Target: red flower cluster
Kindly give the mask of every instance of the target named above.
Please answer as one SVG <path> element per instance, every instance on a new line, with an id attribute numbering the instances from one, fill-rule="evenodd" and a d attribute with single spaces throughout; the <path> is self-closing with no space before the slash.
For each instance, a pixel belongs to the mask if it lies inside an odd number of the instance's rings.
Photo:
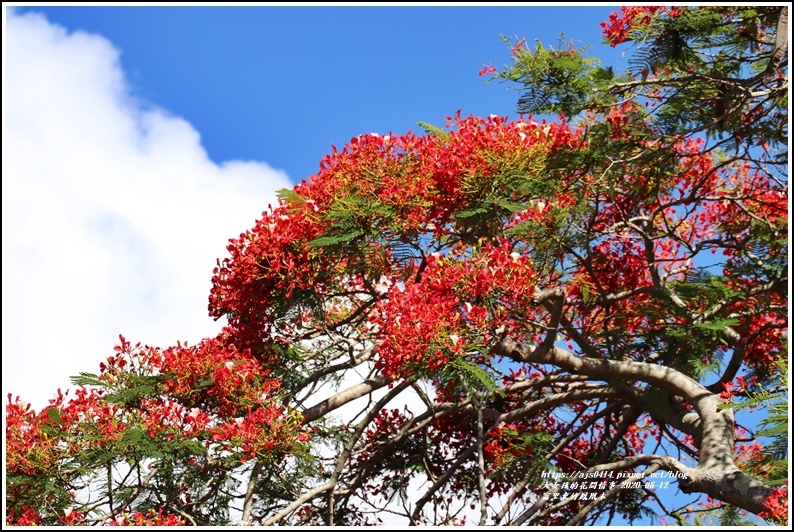
<path id="1" fill-rule="evenodd" d="M 102 400 L 100 392 L 81 388 L 76 391 L 76 397 L 67 402 L 64 394 L 59 389 L 57 398 L 50 401 L 50 406 L 37 412 L 31 408 L 29 404 L 23 404 L 18 397 L 13 401 L 10 393 L 6 410 L 6 464 L 7 470 L 33 476 L 44 474 L 53 474 L 59 468 L 62 457 L 92 447 L 99 447 L 121 439 L 128 425 L 117 414 L 117 407 Z M 90 441 L 84 438 L 73 440 L 67 448 L 54 436 L 67 432 L 77 435 L 90 436 Z"/>
<path id="2" fill-rule="evenodd" d="M 650 24 L 654 15 L 667 10 L 666 6 L 623 6 L 619 12 L 611 12 L 608 22 L 601 23 L 601 26 L 608 42 L 614 47 L 628 40 L 632 31 L 639 26 L 646 26 Z"/>
<path id="3" fill-rule="evenodd" d="M 219 337 L 206 339 L 196 346 L 179 345 L 162 351 L 161 360 L 157 367 L 163 373 L 173 377 L 164 383 L 168 394 L 178 398 L 188 408 L 196 406 L 210 407 L 221 416 L 233 416 L 254 406 L 268 401 L 271 393 L 279 387 L 278 379 L 268 378 L 270 371 L 263 368 L 261 363 L 252 357 L 250 349 L 238 350 L 225 334 Z"/>
<path id="4" fill-rule="evenodd" d="M 453 358 L 464 357 L 472 346 L 487 346 L 490 339 L 487 331 L 503 326 L 511 330 L 516 327 L 516 317 L 527 313 L 535 291 L 535 272 L 528 258 L 512 250 L 511 244 L 506 240 L 498 245 L 487 244 L 480 251 L 463 246 L 453 251 L 450 257 L 430 256 L 420 282 L 408 281 L 404 287 L 397 285 L 381 303 L 381 313 L 374 319 L 379 328 L 380 343 L 378 365 L 384 374 L 399 377 L 428 370 L 432 372 L 445 365 Z"/>
<path id="5" fill-rule="evenodd" d="M 778 525 L 788 526 L 788 508 L 789 504 L 788 487 L 788 481 L 784 481 L 786 485 L 775 489 L 772 494 L 764 503 L 771 510 L 768 512 L 762 512 L 757 515 Z"/>
<path id="6" fill-rule="evenodd" d="M 489 473 L 506 463 L 512 455 L 520 450 L 516 448 L 516 436 L 520 428 L 514 423 L 498 425 L 486 434 L 489 439 L 483 449 L 487 463 L 492 464 L 488 471 Z"/>
<path id="7" fill-rule="evenodd" d="M 149 449 L 158 452 L 180 442 L 200 444 L 213 454 L 222 454 L 227 461 L 242 463 L 256 456 L 272 458 L 301 450 L 307 437 L 299 431 L 300 416 L 275 403 L 272 396 L 280 383 L 246 350 L 238 351 L 224 333 L 217 338 L 207 339 L 194 347 L 182 345 L 165 350 L 132 345 L 122 337 L 116 354 L 102 363 L 97 381 L 106 385 L 105 389 L 78 388 L 70 400 L 60 391 L 49 407 L 37 412 L 9 394 L 6 409 L 6 468 L 17 480 L 8 486 L 7 503 L 37 499 L 41 505 L 55 495 L 46 491 L 37 495 L 22 479 L 59 478 L 64 475 L 64 464 L 86 459 L 100 453 L 123 460 L 140 455 L 134 443 L 141 442 Z M 113 525 L 180 525 L 181 518 L 159 514 L 147 516 L 120 508 Z M 43 518 L 28 506 L 20 505 L 20 516 L 10 510 L 7 522 L 20 525 L 37 523 Z M 86 518 L 86 514 L 65 507 L 58 519 L 65 524 L 80 524 Z"/>
<path id="8" fill-rule="evenodd" d="M 186 526 L 185 520 L 177 515 L 173 514 L 164 515 L 163 510 L 159 509 L 157 512 L 150 510 L 146 515 L 140 512 L 135 512 L 131 513 L 125 512 L 116 516 L 116 518 L 108 522 L 108 526 Z"/>
<path id="9" fill-rule="evenodd" d="M 18 517 L 15 516 L 14 508 L 8 509 L 6 516 L 6 526 L 36 526 L 42 520 L 42 516 L 38 514 L 35 510 L 29 508 L 23 505 L 22 510 L 22 514 Z"/>
<path id="10" fill-rule="evenodd" d="M 310 291 L 321 291 L 329 264 L 320 260 L 308 243 L 322 232 L 322 226 L 312 208 L 315 204 L 307 201 L 301 208 L 292 208 L 285 204 L 265 213 L 252 229 L 231 240 L 227 248 L 231 256 L 219 262 L 214 272 L 209 308 L 211 315 L 217 318 L 226 315 L 231 325 L 239 329 L 239 338 L 246 346 L 257 347 L 261 338 L 268 336 L 276 319 L 281 317 L 272 310 L 279 302 L 302 295 Z"/>
<path id="11" fill-rule="evenodd" d="M 497 70 L 494 66 L 490 65 L 484 65 L 484 69 L 483 67 L 479 72 L 479 75 L 482 76 L 486 74 L 492 74 L 497 72 Z"/>
<path id="12" fill-rule="evenodd" d="M 434 226 L 435 237 L 443 236 L 459 211 L 480 208 L 484 198 L 493 191 L 495 177 L 523 172 L 531 180 L 544 157 L 558 149 L 577 145 L 579 136 L 564 123 L 510 122 L 500 117 L 459 117 L 449 118 L 448 133 L 418 137 L 410 133 L 399 136 L 361 135 L 323 159 L 319 173 L 296 187 L 247 232 L 229 242 L 230 257 L 220 262 L 215 270 L 209 308 L 214 317 L 226 316 L 234 329 L 235 342 L 252 349 L 256 358 L 267 357 L 265 346 L 275 338 L 301 329 L 305 313 L 335 292 L 361 289 L 360 269 L 365 268 L 370 277 L 401 275 L 390 261 L 391 251 L 376 252 L 388 247 L 381 234 L 411 240 Z M 360 228 L 340 240 L 352 244 L 329 253 L 312 241 L 333 236 L 338 229 L 339 210 L 356 206 L 357 211 L 345 215 L 347 232 L 352 223 Z M 366 251 L 352 243 L 369 238 Z"/>

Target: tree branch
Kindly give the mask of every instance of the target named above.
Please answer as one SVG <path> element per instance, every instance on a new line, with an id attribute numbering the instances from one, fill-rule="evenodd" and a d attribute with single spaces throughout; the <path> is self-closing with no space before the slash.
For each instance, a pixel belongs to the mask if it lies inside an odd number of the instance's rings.
<path id="1" fill-rule="evenodd" d="M 761 481 L 739 470 L 732 459 L 734 422 L 732 409 L 719 409 L 720 399 L 694 380 L 672 368 L 639 362 L 583 358 L 557 347 L 549 350 L 533 346 L 522 346 L 509 339 L 505 339 L 493 348 L 496 353 L 519 361 L 552 364 L 572 372 L 588 375 L 592 378 L 610 380 L 620 379 L 645 382 L 681 396 L 694 407 L 700 417 L 702 436 L 698 468 L 688 468 L 665 456 L 661 467 L 668 470 L 685 472 L 684 478 L 679 478 L 679 486 L 684 493 L 700 492 L 755 513 L 766 511 L 764 502 L 772 492 L 772 488 L 763 485 Z M 662 458 L 650 455 L 642 455 L 646 466 Z M 596 471 L 614 466 L 613 463 L 595 467 Z"/>
<path id="2" fill-rule="evenodd" d="M 767 84 L 773 81 L 775 78 L 781 62 L 786 53 L 788 46 L 788 6 L 782 6 L 777 24 L 775 40 L 774 46 L 767 67 L 761 75 L 762 82 Z"/>
<path id="3" fill-rule="evenodd" d="M 248 523 L 250 521 L 253 504 L 253 498 L 254 490 L 259 473 L 261 470 L 261 462 L 257 461 L 252 470 L 247 487 L 244 501 L 243 512 L 241 521 L 244 523 Z"/>
<path id="4" fill-rule="evenodd" d="M 366 395 L 392 382 L 391 377 L 379 376 L 375 376 L 349 388 L 303 411 L 303 423 L 308 423 L 321 417 L 345 404 L 358 398 Z"/>

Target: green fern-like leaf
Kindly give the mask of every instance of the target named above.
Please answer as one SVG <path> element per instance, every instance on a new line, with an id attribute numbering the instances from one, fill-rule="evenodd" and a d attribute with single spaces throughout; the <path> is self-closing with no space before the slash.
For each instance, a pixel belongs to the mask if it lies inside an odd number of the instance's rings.
<path id="1" fill-rule="evenodd" d="M 492 201 L 500 207 L 513 213 L 521 212 L 525 211 L 530 208 L 530 206 L 522 203 L 514 202 L 509 201 L 500 199 L 496 199 Z"/>
<path id="2" fill-rule="evenodd" d="M 449 140 L 449 133 L 438 127 L 423 121 L 420 121 L 416 124 L 423 128 L 425 132 L 429 135 L 435 136 L 445 143 Z"/>
<path id="3" fill-rule="evenodd" d="M 470 361 L 460 358 L 450 360 L 444 371 L 447 375 L 461 384 L 467 389 L 471 391 L 477 391 L 482 390 L 491 393 L 499 393 L 503 391 L 498 387 L 492 375 L 478 365 Z"/>
<path id="4" fill-rule="evenodd" d="M 553 93 L 544 87 L 535 88 L 531 87 L 522 92 L 517 104 L 520 112 L 524 114 L 539 114 L 546 110 L 552 99 Z"/>
<path id="5" fill-rule="evenodd" d="M 123 390 L 115 394 L 108 395 L 103 399 L 110 403 L 124 403 L 137 400 L 153 393 L 155 389 L 150 385 L 142 385 L 129 389 Z"/>
<path id="6" fill-rule="evenodd" d="M 71 376 L 70 378 L 73 384 L 77 386 L 101 386 L 105 383 L 99 380 L 99 378 L 96 374 L 84 372 L 80 372 L 80 374 L 76 376 Z"/>
<path id="7" fill-rule="evenodd" d="M 364 231 L 359 229 L 350 232 L 337 235 L 321 236 L 309 242 L 309 245 L 315 247 L 322 247 L 331 246 L 342 243 L 351 241 L 364 234 Z"/>
<path id="8" fill-rule="evenodd" d="M 277 197 L 285 203 L 294 208 L 299 207 L 304 204 L 308 199 L 290 189 L 283 188 L 276 191 Z"/>

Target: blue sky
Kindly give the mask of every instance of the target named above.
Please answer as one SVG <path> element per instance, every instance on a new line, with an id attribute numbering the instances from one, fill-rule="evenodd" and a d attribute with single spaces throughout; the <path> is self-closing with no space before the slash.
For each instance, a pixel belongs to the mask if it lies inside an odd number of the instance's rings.
<path id="1" fill-rule="evenodd" d="M 514 116 L 518 93 L 478 75 L 483 66 L 510 63 L 510 52 L 499 35 L 555 44 L 562 31 L 579 46 L 592 43 L 594 54 L 619 65 L 621 53 L 601 44 L 600 24 L 614 7 L 528 6 L 491 7 L 466 5 L 449 7 L 314 7 L 7 7 L 4 11 L 3 350 L 16 356 L 4 358 L 3 388 L 41 408 L 58 387 L 70 387 L 69 375 L 95 369 L 110 354 L 120 332 L 132 341 L 167 347 L 178 340 L 195 342 L 220 330 L 205 312 L 214 259 L 225 256 L 225 242 L 248 228 L 275 197 L 274 192 L 315 174 L 322 156 L 360 134 L 417 131 L 419 120 L 441 125 L 460 108 L 462 114 Z"/>
<path id="2" fill-rule="evenodd" d="M 415 129 L 418 121 L 438 123 L 461 108 L 464 115 L 513 114 L 517 97 L 503 85 L 485 85 L 478 72 L 486 62 L 499 66 L 509 61 L 509 49 L 498 39 L 500 34 L 556 44 L 560 31 L 582 44 L 600 45 L 600 24 L 614 7 L 349 7 L 264 7 L 38 7 L 19 10 L 43 13 L 53 23 L 102 35 L 121 51 L 121 62 L 133 95 L 189 121 L 201 134 L 202 144 L 212 160 L 249 159 L 266 161 L 273 167 L 286 170 L 293 182 L 316 172 L 319 161 L 335 142 L 338 146 L 363 132 L 397 133 Z M 607 47 L 599 46 L 598 55 L 620 56 Z"/>

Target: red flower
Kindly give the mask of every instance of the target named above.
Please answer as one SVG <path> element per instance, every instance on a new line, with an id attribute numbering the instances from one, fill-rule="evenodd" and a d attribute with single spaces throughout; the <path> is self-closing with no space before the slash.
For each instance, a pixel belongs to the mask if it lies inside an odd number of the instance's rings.
<path id="1" fill-rule="evenodd" d="M 522 47 L 526 44 L 526 39 L 521 39 L 520 41 L 516 42 L 516 43 L 511 49 L 511 54 L 514 55 L 523 49 Z"/>
<path id="2" fill-rule="evenodd" d="M 482 76 L 486 74 L 492 74 L 497 72 L 496 68 L 491 65 L 484 65 L 484 68 L 479 71 L 479 75 Z"/>
<path id="3" fill-rule="evenodd" d="M 778 525 L 788 526 L 788 481 L 784 481 L 786 485 L 775 489 L 765 502 L 765 506 L 769 509 L 769 512 L 762 512 L 757 515 Z"/>

